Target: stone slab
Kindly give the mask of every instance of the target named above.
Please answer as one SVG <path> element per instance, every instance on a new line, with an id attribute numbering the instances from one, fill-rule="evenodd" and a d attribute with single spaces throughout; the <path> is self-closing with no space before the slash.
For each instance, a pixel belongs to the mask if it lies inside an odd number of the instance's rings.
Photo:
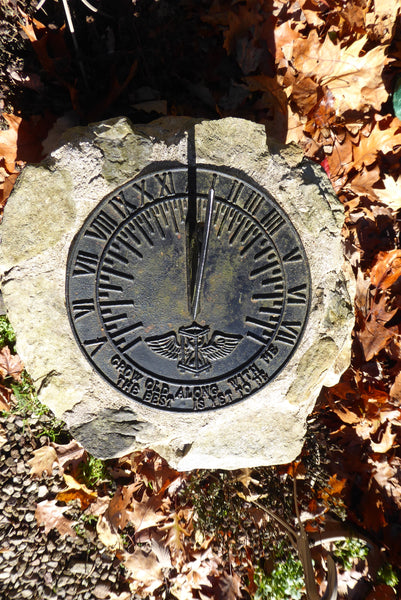
<path id="1" fill-rule="evenodd" d="M 349 364 L 351 337 L 354 319 L 352 310 L 353 282 L 343 257 L 341 237 L 343 211 L 322 168 L 303 157 L 301 150 L 294 145 L 280 146 L 267 137 L 263 126 L 245 120 L 230 118 L 214 121 L 202 121 L 186 118 L 164 118 L 147 125 L 133 126 L 125 117 L 69 130 L 64 136 L 61 144 L 42 164 L 25 168 L 8 202 L 1 230 L 2 242 L 0 252 L 1 289 L 10 319 L 17 333 L 17 350 L 34 380 L 41 400 L 59 417 L 65 420 L 76 438 L 95 456 L 109 459 L 146 447 L 153 448 L 180 470 L 199 468 L 236 468 L 285 463 L 295 459 L 302 447 L 306 419 L 322 387 L 335 384 Z M 312 301 L 308 324 L 296 351 L 285 368 L 270 384 L 254 395 L 230 407 L 201 413 L 174 413 L 153 408 L 131 401 L 110 386 L 92 368 L 79 349 L 70 328 L 65 302 L 65 271 L 70 245 L 87 216 L 107 193 L 137 175 L 151 163 L 169 161 L 186 165 L 190 153 L 196 154 L 197 163 L 236 168 L 268 191 L 289 215 L 301 238 L 309 261 L 312 283 Z"/>

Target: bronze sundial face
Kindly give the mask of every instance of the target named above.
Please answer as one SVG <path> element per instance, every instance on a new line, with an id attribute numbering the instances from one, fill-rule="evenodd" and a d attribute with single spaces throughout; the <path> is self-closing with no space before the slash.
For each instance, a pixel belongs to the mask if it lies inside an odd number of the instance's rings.
<path id="1" fill-rule="evenodd" d="M 180 411 L 197 411 L 223 407 L 244 399 L 268 384 L 288 362 L 300 339 L 308 318 L 310 291 L 310 277 L 307 259 L 300 239 L 289 218 L 268 193 L 242 175 L 216 167 L 199 166 L 192 168 L 172 166 L 139 176 L 105 197 L 88 217 L 72 243 L 68 261 L 66 287 L 67 304 L 71 325 L 79 346 L 94 368 L 114 387 L 132 399 L 152 407 Z"/>

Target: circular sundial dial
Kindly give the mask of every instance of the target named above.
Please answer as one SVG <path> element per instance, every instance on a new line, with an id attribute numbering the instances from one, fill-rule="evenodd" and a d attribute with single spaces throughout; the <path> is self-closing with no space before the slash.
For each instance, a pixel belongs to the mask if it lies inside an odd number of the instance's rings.
<path id="1" fill-rule="evenodd" d="M 268 384 L 286 364 L 295 350 L 307 321 L 310 296 L 310 277 L 307 259 L 300 239 L 289 218 L 267 192 L 239 174 L 216 167 L 197 166 L 191 168 L 174 166 L 147 173 L 128 182 L 103 199 L 88 217 L 71 245 L 67 266 L 66 293 L 68 311 L 73 332 L 81 349 L 94 368 L 114 387 L 132 399 L 153 407 L 181 411 L 197 411 L 223 407 L 244 399 Z"/>

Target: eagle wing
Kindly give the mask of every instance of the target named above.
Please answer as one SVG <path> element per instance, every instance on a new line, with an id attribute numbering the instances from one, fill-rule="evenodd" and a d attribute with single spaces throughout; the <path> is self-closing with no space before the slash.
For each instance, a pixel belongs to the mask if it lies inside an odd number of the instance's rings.
<path id="1" fill-rule="evenodd" d="M 173 331 L 168 333 L 160 336 L 156 336 L 149 338 L 145 339 L 145 341 L 148 345 L 152 351 L 159 355 L 169 359 L 173 360 L 178 358 L 180 354 L 180 345 L 178 344 L 176 335 Z"/>
<path id="2" fill-rule="evenodd" d="M 242 338 L 242 335 L 232 335 L 215 331 L 209 343 L 201 347 L 201 351 L 204 356 L 210 360 L 214 360 L 227 357 L 237 346 Z"/>

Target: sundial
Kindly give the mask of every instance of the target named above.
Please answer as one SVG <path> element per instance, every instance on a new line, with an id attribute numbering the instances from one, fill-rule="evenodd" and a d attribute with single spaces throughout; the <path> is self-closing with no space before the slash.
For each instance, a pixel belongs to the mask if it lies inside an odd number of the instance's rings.
<path id="1" fill-rule="evenodd" d="M 173 411 L 203 411 L 231 405 L 248 397 L 269 384 L 285 366 L 297 347 L 307 322 L 310 302 L 310 278 L 308 262 L 301 240 L 289 217 L 269 193 L 239 171 L 206 165 L 187 166 L 161 165 L 126 183 L 104 198 L 87 218 L 72 243 L 67 264 L 66 295 L 70 323 L 79 347 L 97 372 L 115 388 L 133 400 L 155 408 Z"/>

